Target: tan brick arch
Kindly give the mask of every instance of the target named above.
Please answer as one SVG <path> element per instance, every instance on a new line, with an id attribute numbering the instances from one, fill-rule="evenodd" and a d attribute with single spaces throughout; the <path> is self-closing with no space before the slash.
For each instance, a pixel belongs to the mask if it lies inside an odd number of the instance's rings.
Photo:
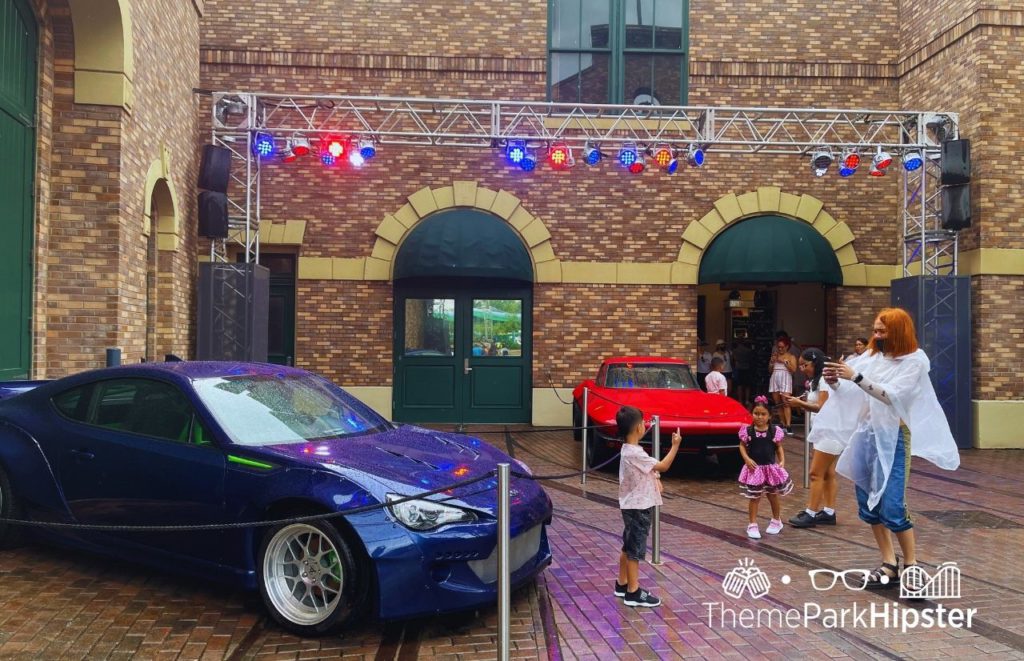
<path id="1" fill-rule="evenodd" d="M 118 106 L 130 111 L 132 105 L 134 68 L 133 63 L 133 32 L 129 0 L 69 0 L 74 37 L 75 59 L 75 101 L 79 103 Z"/>
<path id="2" fill-rule="evenodd" d="M 690 224 L 682 235 L 682 244 L 677 260 L 681 264 L 684 274 L 683 279 L 694 283 L 698 282 L 700 261 L 705 251 L 717 236 L 738 221 L 761 215 L 777 215 L 806 222 L 829 242 L 843 271 L 844 285 L 854 285 L 865 284 L 867 266 L 858 261 L 853 245 L 854 235 L 845 222 L 837 221 L 824 208 L 824 202 L 810 195 L 785 193 L 776 187 L 762 187 L 754 191 L 738 195 L 728 194 L 715 201 L 712 208 L 703 218 Z"/>
<path id="3" fill-rule="evenodd" d="M 516 196 L 504 190 L 495 191 L 471 181 L 456 181 L 450 186 L 435 188 L 425 187 L 409 196 L 407 204 L 384 217 L 375 231 L 376 238 L 372 252 L 366 263 L 366 279 L 393 279 L 395 257 L 402 243 L 414 227 L 427 217 L 439 211 L 451 208 L 470 208 L 485 211 L 505 220 L 519 236 L 530 254 L 534 269 L 535 281 L 542 281 L 546 270 L 557 268 L 558 263 L 551 244 L 551 235 L 543 220 L 530 213 Z"/>

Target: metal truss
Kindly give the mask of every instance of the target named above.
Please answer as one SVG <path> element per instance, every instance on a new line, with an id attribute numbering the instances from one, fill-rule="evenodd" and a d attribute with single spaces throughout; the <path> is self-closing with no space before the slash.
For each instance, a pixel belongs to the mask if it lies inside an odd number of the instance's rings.
<path id="1" fill-rule="evenodd" d="M 904 182 L 902 194 L 903 220 L 903 277 L 914 275 L 930 276 L 939 275 L 956 275 L 958 271 L 958 232 L 941 228 L 941 196 L 939 152 L 930 150 L 923 154 L 924 160 L 923 166 L 914 171 L 904 173 Z"/>
<path id="2" fill-rule="evenodd" d="M 316 146 L 321 136 L 334 135 L 373 140 L 378 145 L 430 146 L 495 149 L 512 140 L 524 140 L 529 146 L 543 148 L 559 142 L 578 149 L 588 145 L 610 152 L 629 142 L 645 150 L 661 144 L 681 151 L 696 146 L 717 153 L 808 155 L 825 148 L 836 156 L 851 148 L 868 157 L 879 147 L 897 154 L 912 149 L 922 151 L 929 165 L 937 158 L 940 141 L 957 135 L 958 115 L 950 113 L 868 110 L 566 104 L 540 102 L 313 95 L 288 95 L 217 91 L 212 97 L 212 141 L 232 150 L 231 238 L 244 252 L 246 262 L 258 260 L 259 196 L 260 166 L 250 147 L 255 131 L 268 131 L 280 141 L 304 137 Z M 904 243 L 909 246 L 908 235 L 920 236 L 921 250 L 904 249 L 904 271 L 923 254 L 927 269 L 944 262 L 942 257 L 933 255 L 936 238 L 931 232 L 932 217 L 924 166 L 917 189 L 909 172 L 903 197 Z M 225 241 L 210 249 L 213 260 L 228 260 Z M 952 254 L 955 273 L 955 234 L 951 246 L 940 255 Z"/>

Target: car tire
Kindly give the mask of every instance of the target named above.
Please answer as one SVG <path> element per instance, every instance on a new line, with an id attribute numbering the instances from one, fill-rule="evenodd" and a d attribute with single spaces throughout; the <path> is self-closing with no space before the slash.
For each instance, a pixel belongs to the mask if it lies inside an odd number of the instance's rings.
<path id="1" fill-rule="evenodd" d="M 19 519 L 21 515 L 20 503 L 12 487 L 7 473 L 0 466 L 0 519 Z M 0 523 L 0 549 L 13 548 L 20 543 L 23 533 L 23 527 L 5 523 Z"/>
<path id="2" fill-rule="evenodd" d="M 588 434 L 586 452 L 586 464 L 589 469 L 602 463 L 608 459 L 609 455 L 598 435 L 595 429 L 592 428 Z M 593 427 L 593 421 L 588 418 L 587 425 Z M 611 466 L 606 466 L 603 470 L 608 470 Z"/>
<path id="3" fill-rule="evenodd" d="M 573 437 L 575 441 L 582 441 L 582 430 L 579 428 L 582 427 L 582 414 L 578 403 L 574 401 L 572 407 L 572 415 Z"/>
<path id="4" fill-rule="evenodd" d="M 285 629 L 302 636 L 321 636 L 339 631 L 358 614 L 364 590 L 350 545 L 333 525 L 325 520 L 275 526 L 265 534 L 259 549 L 257 571 L 261 596 L 266 607 L 275 621 Z"/>

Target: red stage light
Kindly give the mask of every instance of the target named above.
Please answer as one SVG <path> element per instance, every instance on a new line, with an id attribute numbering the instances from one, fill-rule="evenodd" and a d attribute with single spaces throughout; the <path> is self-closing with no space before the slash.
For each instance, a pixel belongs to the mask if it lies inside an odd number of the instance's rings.
<path id="1" fill-rule="evenodd" d="M 628 166 L 628 170 L 630 173 L 637 174 L 642 173 L 645 169 L 645 165 L 643 157 L 640 157 Z"/>
<path id="2" fill-rule="evenodd" d="M 657 148 L 654 154 L 654 159 L 658 166 L 663 168 L 669 165 L 673 158 L 672 151 L 666 146 L 662 146 Z"/>
<path id="3" fill-rule="evenodd" d="M 571 152 L 567 145 L 560 144 L 552 147 L 549 153 L 548 159 L 553 169 L 560 170 L 568 168 L 571 160 Z"/>

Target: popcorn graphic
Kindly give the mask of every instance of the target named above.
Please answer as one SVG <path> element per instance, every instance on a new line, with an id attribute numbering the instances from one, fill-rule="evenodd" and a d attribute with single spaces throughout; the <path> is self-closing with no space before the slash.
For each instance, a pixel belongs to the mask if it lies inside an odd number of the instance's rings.
<path id="1" fill-rule="evenodd" d="M 735 598 L 741 597 L 745 591 L 749 592 L 751 597 L 756 599 L 765 596 L 770 588 L 770 581 L 768 575 L 757 567 L 750 558 L 745 558 L 723 578 L 723 589 L 726 595 Z"/>

